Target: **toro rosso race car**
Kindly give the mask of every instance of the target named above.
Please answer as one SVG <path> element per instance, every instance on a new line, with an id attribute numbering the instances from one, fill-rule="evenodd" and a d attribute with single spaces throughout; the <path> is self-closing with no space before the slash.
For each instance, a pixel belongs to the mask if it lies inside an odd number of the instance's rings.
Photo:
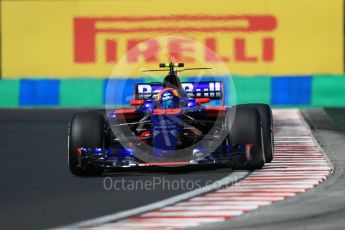
<path id="1" fill-rule="evenodd" d="M 72 174 L 80 176 L 102 174 L 104 170 L 133 167 L 157 166 L 218 165 L 230 166 L 235 169 L 261 169 L 265 163 L 273 160 L 273 122 L 271 108 L 265 104 L 243 104 L 230 107 L 224 106 L 223 82 L 219 81 L 197 82 L 181 82 L 177 74 L 176 67 L 184 67 L 184 63 L 170 63 L 159 65 L 162 69 L 150 71 L 169 71 L 162 83 L 142 83 L 134 85 L 134 97 L 130 102 L 132 108 L 124 109 L 96 110 L 74 114 L 69 124 L 68 141 L 68 158 L 69 168 Z M 209 106 L 214 99 L 220 101 L 221 106 Z M 198 69 L 198 68 L 183 69 L 183 70 Z"/>

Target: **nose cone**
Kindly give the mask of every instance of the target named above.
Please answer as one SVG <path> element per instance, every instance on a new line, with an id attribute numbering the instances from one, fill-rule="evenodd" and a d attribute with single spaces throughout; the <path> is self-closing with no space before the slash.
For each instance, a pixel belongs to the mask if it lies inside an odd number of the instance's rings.
<path id="1" fill-rule="evenodd" d="M 159 110 L 154 110 L 154 111 L 151 117 L 152 122 L 153 126 L 153 138 L 154 156 L 159 157 L 167 157 L 173 155 L 177 147 L 178 140 L 179 134 L 182 130 L 180 125 L 182 117 L 182 113 L 180 109 L 174 110 L 167 110 L 161 109 Z"/>

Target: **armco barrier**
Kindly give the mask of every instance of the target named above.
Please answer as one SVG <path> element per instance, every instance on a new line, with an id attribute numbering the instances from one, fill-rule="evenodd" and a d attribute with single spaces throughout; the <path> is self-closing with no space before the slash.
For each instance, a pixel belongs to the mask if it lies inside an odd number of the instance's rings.
<path id="1" fill-rule="evenodd" d="M 132 97 L 134 83 L 144 82 L 149 80 L 144 78 L 128 79 L 121 79 L 20 79 L 4 79 L 0 80 L 0 108 L 33 107 L 101 107 L 106 104 L 117 105 L 129 104 L 129 101 Z M 266 103 L 279 107 L 300 106 L 304 107 L 313 106 L 345 106 L 345 75 L 317 75 L 313 76 L 279 76 L 275 77 L 261 76 L 249 77 L 251 76 L 234 76 L 231 82 L 226 78 L 218 77 L 216 79 L 225 81 L 226 100 L 226 104 L 253 103 L 259 102 Z M 113 97 L 108 98 L 105 104 L 105 97 L 106 87 L 115 93 Z M 229 88 L 232 81 L 236 90 L 236 96 Z M 116 94 L 116 89 L 121 89 L 118 96 Z M 186 80 L 192 80 L 192 78 L 187 78 Z"/>

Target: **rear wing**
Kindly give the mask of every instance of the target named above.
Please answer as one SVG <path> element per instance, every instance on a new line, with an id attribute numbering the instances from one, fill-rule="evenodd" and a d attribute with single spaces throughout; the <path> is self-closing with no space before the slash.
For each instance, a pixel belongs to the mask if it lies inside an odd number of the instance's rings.
<path id="1" fill-rule="evenodd" d="M 191 98 L 209 98 L 212 100 L 220 100 L 223 102 L 224 95 L 223 91 L 223 82 L 219 81 L 210 81 L 206 82 L 185 82 L 181 83 L 183 89 L 187 94 Z M 156 98 L 158 94 L 163 88 L 163 83 L 139 83 L 135 85 L 135 99 L 140 100 L 152 100 Z"/>

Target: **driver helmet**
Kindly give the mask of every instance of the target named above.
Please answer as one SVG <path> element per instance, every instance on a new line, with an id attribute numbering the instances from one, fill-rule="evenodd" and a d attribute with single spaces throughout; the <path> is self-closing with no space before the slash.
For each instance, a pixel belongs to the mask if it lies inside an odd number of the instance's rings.
<path id="1" fill-rule="evenodd" d="M 179 107 L 180 97 L 178 93 L 177 90 L 176 90 L 172 88 L 164 88 L 158 95 L 158 100 L 162 108 L 167 109 L 171 109 Z"/>

